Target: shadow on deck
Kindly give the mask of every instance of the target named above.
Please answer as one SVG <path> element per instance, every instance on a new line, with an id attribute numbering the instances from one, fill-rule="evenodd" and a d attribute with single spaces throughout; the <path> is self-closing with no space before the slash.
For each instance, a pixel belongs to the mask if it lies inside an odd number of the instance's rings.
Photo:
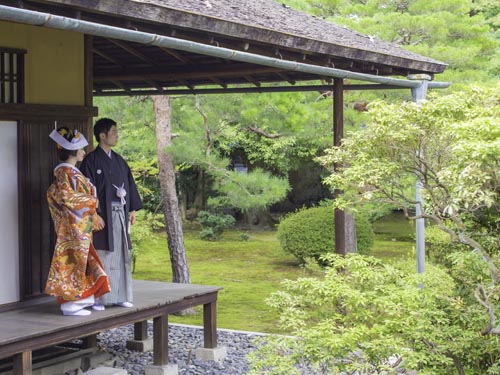
<path id="1" fill-rule="evenodd" d="M 215 349 L 217 345 L 216 320 L 216 306 L 217 294 L 222 287 L 134 280 L 134 308 L 109 307 L 104 311 L 93 311 L 90 316 L 62 316 L 59 306 L 54 300 L 32 306 L 14 309 L 0 313 L 0 359 L 13 357 L 13 375 L 30 375 L 32 371 L 32 351 L 84 337 L 88 347 L 96 347 L 96 334 L 102 331 L 128 324 L 134 323 L 134 339 L 138 341 L 147 340 L 147 319 L 153 319 L 153 366 L 168 366 L 168 315 L 189 308 L 200 305 L 204 306 L 203 322 L 204 328 L 204 348 Z"/>

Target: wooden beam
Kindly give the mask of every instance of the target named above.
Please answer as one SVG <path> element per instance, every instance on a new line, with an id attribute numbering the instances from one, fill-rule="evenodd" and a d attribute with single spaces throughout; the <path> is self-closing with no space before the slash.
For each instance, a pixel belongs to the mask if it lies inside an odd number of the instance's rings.
<path id="1" fill-rule="evenodd" d="M 144 81 L 152 86 L 150 87 L 155 87 L 158 91 L 163 92 L 164 92 L 164 89 L 158 82 L 147 80 Z"/>
<path id="2" fill-rule="evenodd" d="M 91 107 L 71 105 L 56 105 L 34 104 L 17 104 L 11 103 L 9 104 L 0 104 L 0 118 L 7 120 L 45 119 L 49 120 L 68 119 L 66 120 L 72 119 L 79 120 L 85 118 L 97 116 L 98 112 L 97 107 Z"/>
<path id="3" fill-rule="evenodd" d="M 101 51 L 97 48 L 94 45 L 93 50 L 93 52 L 98 55 L 110 62 L 120 67 L 124 67 L 123 66 L 119 61 L 114 58 L 110 56 L 106 53 Z"/>
<path id="4" fill-rule="evenodd" d="M 228 86 L 228 85 L 217 78 L 213 77 L 208 78 L 215 83 L 226 89 Z"/>
<path id="5" fill-rule="evenodd" d="M 296 80 L 292 79 L 287 75 L 283 73 L 277 73 L 277 75 L 283 79 L 285 81 L 286 81 L 292 85 L 294 85 L 296 84 Z"/>
<path id="6" fill-rule="evenodd" d="M 148 57 L 142 53 L 138 51 L 124 42 L 119 40 L 105 38 L 105 39 L 114 44 L 120 48 L 126 51 L 132 55 L 138 58 L 144 62 L 148 63 L 154 66 L 158 65 L 154 60 Z"/>
<path id="7" fill-rule="evenodd" d="M 177 80 L 178 82 L 187 87 L 191 90 L 191 91 L 195 89 L 195 87 L 186 81 L 184 80 Z"/>
<path id="8" fill-rule="evenodd" d="M 164 314 L 160 316 L 153 319 L 153 357 L 153 364 L 156 366 L 164 366 L 168 364 L 168 314 Z"/>
<path id="9" fill-rule="evenodd" d="M 333 118 L 334 140 L 334 146 L 340 146 L 343 136 L 343 106 L 344 102 L 343 95 L 343 79 L 339 78 L 334 78 L 333 103 Z M 343 255 L 346 255 L 347 252 L 345 240 L 345 212 L 339 209 L 335 209 L 335 253 Z M 339 191 L 335 191 L 335 195 L 339 195 Z M 339 168 L 336 164 L 333 168 Z"/>
<path id="10" fill-rule="evenodd" d="M 193 67 L 184 67 L 180 69 L 168 69 L 167 67 L 150 69 L 147 73 L 143 70 L 130 69 L 126 70 L 122 69 L 118 70 L 114 69 L 104 72 L 105 71 L 97 72 L 94 76 L 95 82 L 110 81 L 110 80 L 127 81 L 160 80 L 171 80 L 209 78 L 240 77 L 253 74 L 263 74 L 283 72 L 283 70 L 277 68 L 261 66 L 257 67 L 253 65 L 236 63 L 228 65 L 215 64 L 207 66 Z"/>
<path id="11" fill-rule="evenodd" d="M 92 106 L 93 102 L 93 36 L 89 35 L 84 35 L 84 102 L 85 106 Z"/>
<path id="12" fill-rule="evenodd" d="M 127 86 L 120 82 L 115 80 L 110 80 L 110 82 L 114 84 L 116 87 L 120 88 L 129 94 L 131 93 L 131 90 Z"/>
<path id="13" fill-rule="evenodd" d="M 190 60 L 181 55 L 179 52 L 163 47 L 157 47 L 160 49 L 168 55 L 173 57 L 179 61 L 186 64 L 194 64 Z"/>
<path id="14" fill-rule="evenodd" d="M 221 88 L 189 89 L 168 89 L 168 95 L 185 95 L 194 94 L 198 95 L 217 94 L 251 93 L 262 93 L 267 92 L 271 93 L 282 92 L 305 92 L 316 91 L 320 92 L 333 90 L 333 85 L 305 85 L 301 86 L 278 86 L 256 87 L 235 87 Z M 384 90 L 407 89 L 406 87 L 381 84 L 367 84 L 365 85 L 344 85 L 344 91 L 353 91 L 357 90 L 361 91 L 370 90 Z M 131 90 L 130 94 L 144 96 L 162 94 L 156 90 L 142 89 L 137 90 Z M 96 89 L 95 96 L 120 96 L 125 94 L 123 92 L 115 91 L 104 91 Z"/>
<path id="15" fill-rule="evenodd" d="M 253 78 L 253 77 L 246 75 L 242 77 L 244 78 L 249 82 L 253 84 L 258 87 L 262 86 L 261 85 L 261 83 Z"/>

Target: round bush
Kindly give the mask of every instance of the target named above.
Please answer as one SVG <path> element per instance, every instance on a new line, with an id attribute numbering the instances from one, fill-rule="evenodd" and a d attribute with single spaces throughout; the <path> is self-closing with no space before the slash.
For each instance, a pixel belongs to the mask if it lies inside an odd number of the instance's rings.
<path id="1" fill-rule="evenodd" d="M 278 226 L 278 230 L 277 235 L 283 249 L 297 258 L 301 263 L 305 262 L 306 258 L 315 258 L 317 261 L 322 254 L 334 252 L 335 235 L 334 222 L 334 211 L 332 207 L 312 207 L 314 208 L 303 209 L 288 215 L 282 220 Z M 363 254 L 368 254 L 373 244 L 374 236 L 371 223 L 362 215 L 356 215 L 355 220 L 356 224 L 357 244 L 358 253 Z"/>

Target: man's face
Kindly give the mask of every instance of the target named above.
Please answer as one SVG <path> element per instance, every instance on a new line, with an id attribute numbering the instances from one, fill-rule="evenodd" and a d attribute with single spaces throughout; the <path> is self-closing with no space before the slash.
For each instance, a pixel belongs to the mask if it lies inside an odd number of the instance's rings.
<path id="1" fill-rule="evenodd" d="M 100 133 L 101 144 L 110 147 L 114 147 L 117 143 L 119 137 L 118 132 L 116 125 L 113 125 L 110 129 L 106 136 L 104 133 Z"/>

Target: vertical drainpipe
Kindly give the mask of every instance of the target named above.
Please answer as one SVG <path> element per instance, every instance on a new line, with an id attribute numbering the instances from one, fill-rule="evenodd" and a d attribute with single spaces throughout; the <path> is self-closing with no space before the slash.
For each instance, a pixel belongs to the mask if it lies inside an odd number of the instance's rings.
<path id="1" fill-rule="evenodd" d="M 343 136 L 343 90 L 344 86 L 342 78 L 334 78 L 333 97 L 333 122 L 334 146 L 340 146 Z M 345 211 L 335 208 L 335 254 L 347 255 L 345 232 Z M 335 195 L 339 194 L 338 190 L 335 190 Z M 336 164 L 333 168 L 337 168 Z"/>
<path id="2" fill-rule="evenodd" d="M 416 220 L 416 265 L 417 273 L 425 273 L 425 219 L 421 218 Z M 431 77 L 427 75 L 410 75 L 407 79 L 414 80 L 420 80 L 423 82 L 419 87 L 411 88 L 412 98 L 415 103 L 420 104 L 426 99 L 428 84 L 431 79 Z M 422 185 L 422 181 L 417 178 L 416 185 L 416 214 L 417 216 L 422 214 L 423 200 L 420 193 Z M 422 152 L 422 149 L 417 152 Z"/>

